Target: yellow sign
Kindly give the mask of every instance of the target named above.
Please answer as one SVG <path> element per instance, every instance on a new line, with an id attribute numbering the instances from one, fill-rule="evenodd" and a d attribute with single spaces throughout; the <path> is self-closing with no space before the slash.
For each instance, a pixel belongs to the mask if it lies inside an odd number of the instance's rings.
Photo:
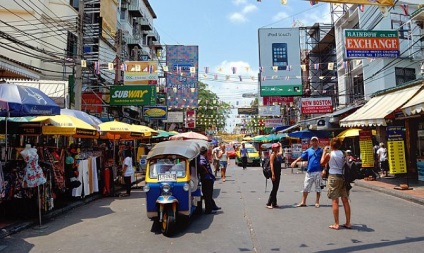
<path id="1" fill-rule="evenodd" d="M 370 130 L 362 130 L 360 131 L 359 132 L 359 141 L 360 151 L 362 162 L 362 167 L 374 167 L 374 153 L 372 141 L 372 131 Z"/>
<path id="2" fill-rule="evenodd" d="M 332 3 L 351 4 L 356 4 L 371 5 L 388 6 L 392 6 L 394 5 L 394 1 L 392 0 L 315 0 L 315 2 L 325 2 Z"/>
<path id="3" fill-rule="evenodd" d="M 101 1 L 100 10 L 100 15 L 102 18 L 102 37 L 107 40 L 107 41 L 113 45 L 114 45 L 115 36 L 117 24 L 116 13 L 118 2 L 115 0 L 103 0 Z"/>
<path id="4" fill-rule="evenodd" d="M 156 84 L 158 79 L 158 61 L 128 61 L 124 63 L 126 64 L 126 70 L 124 73 L 124 85 L 130 85 L 151 84 Z"/>
<path id="5" fill-rule="evenodd" d="M 390 174 L 398 174 L 407 173 L 407 167 L 405 155 L 404 138 L 403 127 L 399 126 L 387 126 L 388 146 L 388 154 L 389 170 Z"/>

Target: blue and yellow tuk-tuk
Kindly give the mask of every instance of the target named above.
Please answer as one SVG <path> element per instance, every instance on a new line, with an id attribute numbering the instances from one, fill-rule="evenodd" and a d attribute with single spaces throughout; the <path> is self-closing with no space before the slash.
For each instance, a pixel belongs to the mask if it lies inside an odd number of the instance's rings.
<path id="1" fill-rule="evenodd" d="M 167 236 L 171 234 L 175 227 L 178 215 L 189 217 L 196 211 L 201 211 L 202 206 L 201 195 L 201 190 L 197 170 L 197 159 L 203 142 L 188 140 L 177 140 L 158 143 L 147 155 L 146 182 L 144 189 L 146 193 L 146 205 L 148 218 L 153 220 L 157 219 L 161 225 L 161 230 L 163 234 Z"/>

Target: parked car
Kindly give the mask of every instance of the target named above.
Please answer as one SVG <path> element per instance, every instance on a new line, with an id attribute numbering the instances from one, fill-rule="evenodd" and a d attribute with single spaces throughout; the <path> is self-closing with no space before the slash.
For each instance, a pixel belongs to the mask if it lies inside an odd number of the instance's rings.
<path id="1" fill-rule="evenodd" d="M 248 165 L 259 166 L 260 166 L 260 159 L 259 152 L 255 149 L 253 145 L 249 144 L 245 144 L 245 146 L 247 150 L 247 157 L 248 155 L 247 163 Z M 236 153 L 237 155 L 235 160 L 235 164 L 239 166 L 243 165 L 242 164 L 240 153 L 240 148 Z"/>
<path id="2" fill-rule="evenodd" d="M 234 149 L 231 145 L 226 145 L 226 150 L 228 153 L 229 158 L 232 159 L 236 158 L 237 154 L 236 156 L 236 151 Z"/>

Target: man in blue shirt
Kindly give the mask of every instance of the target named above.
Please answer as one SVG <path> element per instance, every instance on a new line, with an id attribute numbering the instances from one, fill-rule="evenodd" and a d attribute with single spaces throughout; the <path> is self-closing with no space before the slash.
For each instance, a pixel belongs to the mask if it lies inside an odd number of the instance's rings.
<path id="1" fill-rule="evenodd" d="M 318 138 L 314 136 L 311 139 L 311 147 L 304 151 L 301 156 L 294 161 L 291 165 L 291 167 L 295 167 L 299 161 L 308 161 L 307 171 L 305 177 L 303 189 L 302 199 L 300 203 L 295 206 L 300 207 L 306 207 L 306 201 L 308 194 L 311 190 L 314 183 L 315 185 L 315 190 L 317 194 L 316 198 L 315 207 L 319 207 L 320 192 L 322 191 L 321 186 L 321 182 L 322 180 L 321 175 L 322 167 L 320 163 L 321 158 L 323 151 L 318 145 Z"/>
<path id="2" fill-rule="evenodd" d="M 242 146 L 240 150 L 240 153 L 242 164 L 243 169 L 246 169 L 247 165 L 248 153 L 246 146 L 245 148 L 245 143 L 242 143 Z"/>

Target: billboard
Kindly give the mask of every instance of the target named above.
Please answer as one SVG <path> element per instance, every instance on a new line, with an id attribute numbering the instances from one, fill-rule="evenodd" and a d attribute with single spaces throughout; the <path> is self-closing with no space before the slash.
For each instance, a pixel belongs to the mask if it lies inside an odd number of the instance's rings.
<path id="1" fill-rule="evenodd" d="M 283 105 L 289 105 L 289 104 L 294 102 L 294 97 L 290 97 L 272 96 L 265 96 L 267 97 L 263 97 L 263 105 L 276 105 L 274 104 Z"/>
<path id="2" fill-rule="evenodd" d="M 158 80 L 158 61 L 127 61 L 125 63 L 128 69 L 124 73 L 123 81 L 124 79 L 124 85 L 132 85 L 153 84 L 157 84 Z"/>
<path id="3" fill-rule="evenodd" d="M 168 71 L 166 75 L 167 99 L 167 107 L 179 108 L 196 107 L 198 106 L 197 96 L 198 92 L 197 90 L 198 82 L 198 46 L 190 46 L 173 45 L 169 46 L 166 46 L 166 64 L 168 68 Z"/>
<path id="4" fill-rule="evenodd" d="M 303 92 L 302 91 L 300 52 L 300 35 L 299 28 L 264 28 L 258 30 L 259 48 L 260 80 L 260 96 L 264 97 L 269 96 L 301 96 Z"/>
<path id="5" fill-rule="evenodd" d="M 86 112 L 93 113 L 101 113 L 103 110 L 103 102 L 102 95 L 101 93 L 87 92 L 86 93 L 82 93 L 82 100 L 81 109 Z"/>
<path id="6" fill-rule="evenodd" d="M 117 17 L 116 12 L 118 7 L 117 6 L 117 1 L 115 0 L 102 0 L 100 7 L 101 25 L 101 29 L 102 37 L 107 40 L 110 44 L 115 45 L 115 39 L 117 24 Z"/>
<path id="7" fill-rule="evenodd" d="M 400 54 L 399 43 L 399 38 L 398 31 L 394 30 L 370 30 L 348 29 L 344 29 L 345 43 L 345 58 L 353 59 L 356 58 L 398 58 Z"/>
<path id="8" fill-rule="evenodd" d="M 331 97 L 320 97 L 318 98 L 302 98 L 301 101 L 301 113 L 304 114 L 318 114 L 329 113 L 333 112 L 333 108 L 332 101 Z"/>
<path id="9" fill-rule="evenodd" d="M 110 105 L 156 105 L 156 89 L 155 85 L 142 85 L 138 86 L 110 86 Z"/>

